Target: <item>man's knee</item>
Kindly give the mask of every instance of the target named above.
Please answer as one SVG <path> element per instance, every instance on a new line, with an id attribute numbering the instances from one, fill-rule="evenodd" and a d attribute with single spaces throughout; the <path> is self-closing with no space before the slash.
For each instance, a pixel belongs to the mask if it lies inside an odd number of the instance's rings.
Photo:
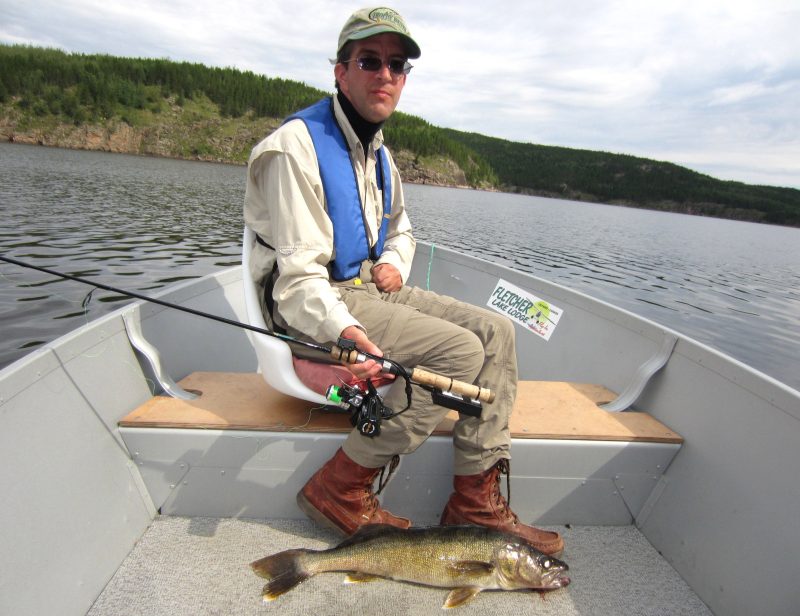
<path id="1" fill-rule="evenodd" d="M 503 345 L 513 345 L 515 341 L 515 329 L 511 320 L 503 315 L 497 314 L 491 314 L 491 317 L 486 319 L 487 337 L 487 342 L 494 341 Z"/>
<path id="2" fill-rule="evenodd" d="M 474 306 L 465 306 L 459 302 L 459 305 L 463 311 L 463 320 L 459 323 L 475 333 L 483 343 L 486 348 L 496 345 L 504 347 L 513 346 L 515 341 L 515 326 L 508 317 L 486 308 Z"/>
<path id="3" fill-rule="evenodd" d="M 448 355 L 447 359 L 451 361 L 454 367 L 459 368 L 466 373 L 477 374 L 483 366 L 485 359 L 485 350 L 482 342 L 478 335 L 471 331 L 463 328 L 458 328 L 447 350 Z"/>

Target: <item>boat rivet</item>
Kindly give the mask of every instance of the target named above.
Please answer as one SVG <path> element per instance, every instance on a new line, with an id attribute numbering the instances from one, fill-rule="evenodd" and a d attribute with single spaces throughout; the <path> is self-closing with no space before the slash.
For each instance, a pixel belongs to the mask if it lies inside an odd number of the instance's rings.
<path id="1" fill-rule="evenodd" d="M 225 470 L 221 470 L 221 475 L 225 475 Z"/>
<path id="2" fill-rule="evenodd" d="M 175 484 L 170 484 L 170 489 L 174 489 L 175 488 Z"/>
<path id="3" fill-rule="evenodd" d="M 185 486 L 189 485 L 188 484 L 188 481 L 184 481 L 183 484 Z"/>

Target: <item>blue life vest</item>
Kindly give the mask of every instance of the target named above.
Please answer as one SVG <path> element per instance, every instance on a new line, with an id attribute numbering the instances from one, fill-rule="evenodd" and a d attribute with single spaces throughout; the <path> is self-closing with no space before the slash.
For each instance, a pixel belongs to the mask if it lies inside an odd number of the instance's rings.
<path id="1" fill-rule="evenodd" d="M 334 115 L 332 98 L 328 97 L 293 115 L 286 120 L 299 119 L 303 120 L 310 134 L 315 149 L 326 199 L 327 211 L 333 225 L 335 258 L 330 264 L 332 278 L 337 281 L 346 280 L 358 276 L 362 262 L 368 259 L 377 260 L 382 253 L 391 209 L 391 173 L 387 157 L 382 147 L 377 150 L 377 164 L 378 184 L 383 194 L 383 215 L 376 244 L 370 249 L 368 238 L 367 225 L 358 190 L 356 172 L 353 166 L 346 141 Z"/>

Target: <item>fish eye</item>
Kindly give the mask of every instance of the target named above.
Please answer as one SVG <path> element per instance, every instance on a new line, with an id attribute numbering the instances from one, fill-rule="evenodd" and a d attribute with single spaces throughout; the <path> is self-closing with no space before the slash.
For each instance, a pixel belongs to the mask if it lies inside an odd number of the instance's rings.
<path id="1" fill-rule="evenodd" d="M 545 569 L 550 569 L 552 565 L 552 561 L 550 559 L 546 558 L 541 561 L 541 566 Z"/>

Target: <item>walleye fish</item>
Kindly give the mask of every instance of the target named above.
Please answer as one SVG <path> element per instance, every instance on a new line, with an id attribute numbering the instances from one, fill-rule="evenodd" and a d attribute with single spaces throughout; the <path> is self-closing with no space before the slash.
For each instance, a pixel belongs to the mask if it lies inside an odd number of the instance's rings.
<path id="1" fill-rule="evenodd" d="M 263 599 L 270 602 L 315 574 L 323 572 L 348 572 L 347 582 L 364 582 L 378 577 L 452 589 L 442 607 L 451 608 L 465 604 L 482 591 L 491 589 L 508 590 L 526 589 L 545 590 L 560 588 L 569 584 L 570 580 L 565 574 L 569 566 L 560 560 L 542 553 L 518 536 L 477 526 L 442 526 L 401 529 L 392 526 L 376 524 L 365 526 L 335 547 L 326 550 L 292 549 L 257 560 L 250 565 L 258 575 L 269 580 L 263 589 Z"/>

